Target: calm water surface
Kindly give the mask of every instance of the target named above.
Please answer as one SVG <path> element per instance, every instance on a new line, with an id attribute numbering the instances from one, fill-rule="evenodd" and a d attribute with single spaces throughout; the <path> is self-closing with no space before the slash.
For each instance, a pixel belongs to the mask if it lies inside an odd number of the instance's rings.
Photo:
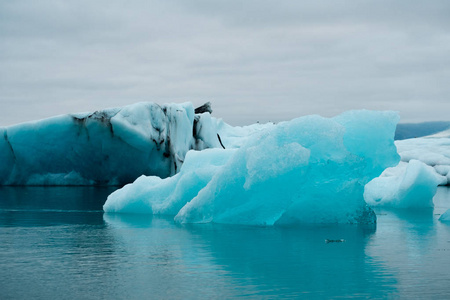
<path id="1" fill-rule="evenodd" d="M 238 298 L 270 299 L 277 298 L 387 298 L 450 299 L 450 225 L 438 221 L 439 216 L 450 206 L 450 188 L 440 188 L 435 198 L 435 208 L 416 212 L 377 210 L 378 222 L 377 227 L 357 226 L 338 226 L 277 228 L 207 225 L 176 225 L 170 217 L 158 217 L 104 214 L 101 208 L 111 189 L 82 187 L 0 187 L 0 299 L 215 299 Z M 345 239 L 344 243 L 325 243 L 325 239 Z"/>

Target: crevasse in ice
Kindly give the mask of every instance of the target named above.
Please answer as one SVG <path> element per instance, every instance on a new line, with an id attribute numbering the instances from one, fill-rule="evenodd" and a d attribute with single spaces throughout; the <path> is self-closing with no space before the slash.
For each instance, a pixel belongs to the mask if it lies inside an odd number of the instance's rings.
<path id="1" fill-rule="evenodd" d="M 396 165 L 399 159 L 393 140 L 395 128 L 398 118 L 397 114 L 389 112 L 351 111 L 330 119 L 317 116 L 308 116 L 254 130 L 247 138 L 240 138 L 235 129 L 221 132 L 226 145 L 227 137 L 233 134 L 237 136 L 236 150 L 226 149 L 217 149 L 188 154 L 180 173 L 170 178 L 141 177 L 134 183 L 110 195 L 104 207 L 105 212 L 173 214 L 177 223 L 206 222 L 259 225 L 279 225 L 297 223 L 375 223 L 375 214 L 366 204 L 363 198 L 364 185 L 388 167 Z"/>

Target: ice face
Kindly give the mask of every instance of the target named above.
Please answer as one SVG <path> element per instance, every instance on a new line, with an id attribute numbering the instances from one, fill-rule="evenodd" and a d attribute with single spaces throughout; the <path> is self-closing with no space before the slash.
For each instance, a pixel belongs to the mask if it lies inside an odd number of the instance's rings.
<path id="1" fill-rule="evenodd" d="M 448 210 L 443 214 L 441 216 L 439 219 L 441 222 L 450 222 L 450 209 Z"/>
<path id="2" fill-rule="evenodd" d="M 392 140 L 398 118 L 396 113 L 386 112 L 353 111 L 331 119 L 314 116 L 305 117 L 258 129 L 248 128 L 240 129 L 248 131 L 246 139 L 240 138 L 235 130 L 221 130 L 224 141 L 232 141 L 226 133 L 236 134 L 239 148 L 233 151 L 218 149 L 193 153 L 189 152 L 179 175 L 170 178 L 162 179 L 140 177 L 135 183 L 111 194 L 104 206 L 105 212 L 132 212 L 176 214 L 175 220 L 182 223 L 197 222 L 210 222 L 255 225 L 277 225 L 297 223 L 375 223 L 376 217 L 372 210 L 368 208 L 363 198 L 364 185 L 387 167 L 397 165 L 399 158 Z"/>
<path id="3" fill-rule="evenodd" d="M 199 191 L 205 187 L 211 179 L 218 171 L 229 159 L 236 150 L 210 149 L 200 151 L 189 151 L 186 156 L 185 162 L 181 168 L 180 173 L 168 178 L 162 179 L 156 176 L 141 176 L 132 184 L 127 185 L 113 193 L 109 196 L 103 208 L 105 212 L 112 213 L 118 212 L 124 213 L 176 215 L 183 206 L 197 195 Z"/>
<path id="4" fill-rule="evenodd" d="M 166 177 L 178 172 L 188 150 L 195 149 L 196 140 L 193 136 L 194 122 L 194 109 L 190 103 L 180 104 L 171 104 L 160 106 L 153 103 L 139 103 L 133 105 L 90 113 L 65 115 L 34 122 L 21 124 L 0 129 L 0 158 L 2 162 L 0 169 L 0 184 L 8 185 L 23 184 L 43 185 L 48 184 L 76 185 L 95 184 L 103 185 L 122 184 L 131 182 L 142 174 Z"/>

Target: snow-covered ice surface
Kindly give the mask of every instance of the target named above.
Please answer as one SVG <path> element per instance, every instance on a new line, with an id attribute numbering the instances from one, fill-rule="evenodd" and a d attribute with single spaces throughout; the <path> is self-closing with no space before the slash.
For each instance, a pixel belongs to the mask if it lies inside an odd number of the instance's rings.
<path id="1" fill-rule="evenodd" d="M 254 130 L 250 127 L 239 130 L 231 129 L 221 131 L 225 146 L 228 142 L 239 149 L 233 151 L 217 149 L 188 154 L 180 173 L 174 177 L 165 179 L 141 177 L 134 183 L 110 195 L 104 206 L 105 212 L 176 214 L 175 221 L 182 223 L 203 223 L 207 222 L 258 225 L 276 225 L 299 223 L 375 223 L 376 216 L 363 199 L 364 186 L 368 181 L 380 175 L 385 168 L 396 165 L 399 160 L 393 140 L 395 128 L 398 121 L 397 114 L 389 112 L 351 111 L 331 119 L 314 116 L 304 117 Z M 190 180 L 197 177 L 202 180 Z"/>
<path id="2" fill-rule="evenodd" d="M 447 137 L 442 137 L 438 134 L 429 137 L 410 139 L 398 141 L 395 142 L 399 153 L 403 162 L 408 162 L 413 159 L 418 160 L 434 168 L 436 173 L 440 179 L 440 185 L 450 185 L 450 138 Z M 445 134 L 441 135 L 445 136 Z"/>
<path id="3" fill-rule="evenodd" d="M 447 129 L 443 131 L 427 136 L 427 138 L 450 138 L 450 128 L 448 129 Z"/>

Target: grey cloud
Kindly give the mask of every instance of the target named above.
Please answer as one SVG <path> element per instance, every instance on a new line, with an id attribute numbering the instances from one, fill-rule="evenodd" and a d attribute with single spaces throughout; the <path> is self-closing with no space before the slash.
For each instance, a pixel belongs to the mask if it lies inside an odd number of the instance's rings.
<path id="1" fill-rule="evenodd" d="M 0 126 L 75 111 L 84 111 L 128 104 L 138 101 L 172 102 L 191 101 L 196 105 L 212 100 L 215 115 L 233 124 L 284 120 L 307 114 L 334 115 L 346 110 L 363 108 L 400 111 L 403 121 L 447 120 L 450 107 L 448 82 L 450 66 L 449 4 L 445 1 L 277 1 L 113 1 L 2 1 L 0 5 Z"/>

